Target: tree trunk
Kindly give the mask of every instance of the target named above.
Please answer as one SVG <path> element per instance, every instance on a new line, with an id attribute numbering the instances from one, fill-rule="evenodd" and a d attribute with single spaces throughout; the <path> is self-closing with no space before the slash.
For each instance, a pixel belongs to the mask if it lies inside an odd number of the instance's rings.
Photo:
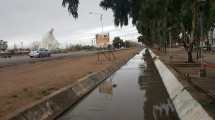
<path id="1" fill-rule="evenodd" d="M 193 63 L 192 51 L 191 51 L 186 52 L 188 53 L 188 63 Z"/>
<path id="2" fill-rule="evenodd" d="M 196 51 L 196 58 L 198 61 L 201 57 L 201 49 L 198 47 Z"/>
<path id="3" fill-rule="evenodd" d="M 201 57 L 201 50 L 200 41 L 198 39 L 196 46 L 196 58 L 198 61 Z"/>
<path id="4" fill-rule="evenodd" d="M 192 3 L 192 12 L 193 16 L 192 20 L 192 24 L 191 39 L 190 38 L 189 43 L 187 47 L 188 47 L 188 51 L 187 49 L 188 55 L 188 63 L 192 63 L 193 61 L 192 52 L 193 48 L 193 44 L 196 40 L 197 36 L 197 19 L 198 15 L 197 10 L 197 0 L 193 0 Z"/>
<path id="5" fill-rule="evenodd" d="M 193 61 L 194 63 L 192 54 L 193 48 L 193 43 L 190 43 L 188 46 L 187 52 L 188 56 L 188 63 L 193 63 Z"/>

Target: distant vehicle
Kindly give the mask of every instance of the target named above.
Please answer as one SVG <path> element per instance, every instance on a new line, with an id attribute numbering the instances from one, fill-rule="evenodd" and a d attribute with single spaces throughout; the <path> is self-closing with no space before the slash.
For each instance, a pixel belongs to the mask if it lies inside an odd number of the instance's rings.
<path id="1" fill-rule="evenodd" d="M 31 52 L 29 54 L 30 57 L 33 58 L 37 58 L 46 57 L 50 57 L 51 56 L 51 52 L 47 49 L 43 48 L 39 48 L 41 49 L 37 49 L 31 50 Z"/>
<path id="2" fill-rule="evenodd" d="M 5 52 L 0 52 L 0 57 L 3 58 L 11 58 L 13 54 L 12 52 L 8 51 L 3 51 Z"/>

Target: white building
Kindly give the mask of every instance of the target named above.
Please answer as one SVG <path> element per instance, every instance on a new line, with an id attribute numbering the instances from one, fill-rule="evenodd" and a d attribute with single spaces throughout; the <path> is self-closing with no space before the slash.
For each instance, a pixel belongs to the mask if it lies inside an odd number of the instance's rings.
<path id="1" fill-rule="evenodd" d="M 40 43 L 39 48 L 45 48 L 49 50 L 54 50 L 58 49 L 60 44 L 59 43 L 55 38 L 54 33 L 53 35 L 54 29 L 51 29 L 42 39 L 42 41 Z"/>

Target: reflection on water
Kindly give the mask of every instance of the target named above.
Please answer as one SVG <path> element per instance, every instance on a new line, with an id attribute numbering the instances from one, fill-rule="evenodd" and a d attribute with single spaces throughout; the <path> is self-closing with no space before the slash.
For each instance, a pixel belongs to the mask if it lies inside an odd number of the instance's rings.
<path id="1" fill-rule="evenodd" d="M 107 80 L 102 83 L 99 87 L 99 92 L 103 94 L 111 95 L 112 97 L 113 91 L 113 84 L 112 79 L 108 80 Z"/>
<path id="2" fill-rule="evenodd" d="M 145 52 L 143 51 L 132 59 L 124 66 L 112 76 L 105 81 L 100 85 L 84 99 L 62 116 L 57 119 L 60 120 L 177 120 L 177 116 L 171 102 L 168 98 L 167 93 L 159 77 L 153 67 L 149 59 L 143 60 L 142 54 Z"/>
<path id="3" fill-rule="evenodd" d="M 167 103 L 165 104 L 166 103 L 162 103 L 158 105 L 153 105 L 153 114 L 154 120 L 159 120 L 159 119 L 164 117 L 162 116 L 168 117 L 171 115 L 169 114 L 175 112 L 174 106 L 173 105 L 170 100 L 171 99 L 167 99 Z"/>
<path id="4" fill-rule="evenodd" d="M 139 82 L 140 88 L 140 89 L 145 90 L 146 90 L 146 94 L 147 100 L 144 105 L 144 109 L 145 117 L 146 120 L 178 120 L 178 118 L 174 107 L 163 84 L 159 75 L 155 68 L 155 67 L 152 61 L 149 57 L 150 56 L 145 55 L 144 59 L 146 64 L 147 64 L 147 67 L 143 68 L 141 68 L 142 73 L 139 77 L 138 84 Z"/>

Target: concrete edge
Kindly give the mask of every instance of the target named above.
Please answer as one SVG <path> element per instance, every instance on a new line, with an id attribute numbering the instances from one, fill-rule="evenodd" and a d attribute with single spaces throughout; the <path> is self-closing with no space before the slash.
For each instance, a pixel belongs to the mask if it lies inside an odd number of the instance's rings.
<path id="1" fill-rule="evenodd" d="M 4 120 L 49 120 L 53 119 L 57 117 L 68 109 L 73 105 L 79 101 L 91 91 L 95 89 L 98 85 L 110 76 L 119 69 L 131 59 L 134 55 L 135 54 L 132 54 L 125 60 L 121 62 L 117 62 L 113 65 L 104 70 L 100 71 L 101 72 L 92 73 L 80 79 L 75 83 L 71 85 L 69 85 L 53 93 L 34 103 L 9 115 L 4 118 Z"/>
<path id="2" fill-rule="evenodd" d="M 177 113 L 180 119 L 181 120 L 213 120 L 213 119 L 204 109 L 201 105 L 201 104 L 197 102 L 185 88 L 179 81 L 177 78 L 168 68 L 159 58 L 159 57 L 155 55 L 152 51 L 153 50 L 149 50 L 150 55 L 154 63 L 157 70 L 160 75 L 162 80 L 173 103 L 175 107 Z"/>

